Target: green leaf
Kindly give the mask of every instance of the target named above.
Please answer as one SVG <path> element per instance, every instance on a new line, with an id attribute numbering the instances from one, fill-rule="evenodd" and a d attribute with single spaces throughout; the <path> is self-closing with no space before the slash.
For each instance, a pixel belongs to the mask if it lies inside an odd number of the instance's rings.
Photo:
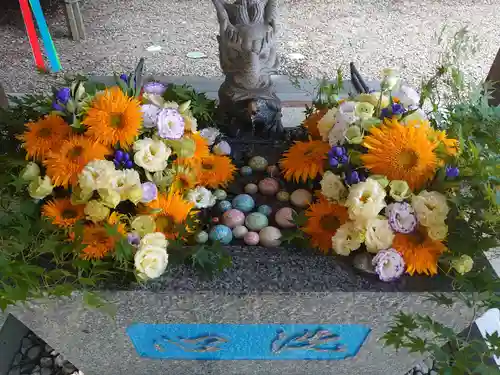
<path id="1" fill-rule="evenodd" d="M 72 292 L 74 291 L 74 287 L 70 284 L 59 284 L 61 285 L 57 285 L 49 292 L 53 295 L 58 296 L 71 296 Z"/>
<path id="2" fill-rule="evenodd" d="M 455 304 L 454 303 L 453 299 L 449 297 L 442 293 L 431 293 L 431 296 L 426 300 L 433 302 L 437 303 L 435 304 L 451 307 Z"/>

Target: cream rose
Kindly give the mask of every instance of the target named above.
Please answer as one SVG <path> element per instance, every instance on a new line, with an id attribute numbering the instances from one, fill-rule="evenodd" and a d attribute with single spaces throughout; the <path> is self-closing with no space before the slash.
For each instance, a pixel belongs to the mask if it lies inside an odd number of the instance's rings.
<path id="1" fill-rule="evenodd" d="M 427 227 L 430 227 L 436 224 L 442 225 L 446 219 L 449 211 L 446 196 L 436 191 L 428 191 L 424 190 L 416 196 L 413 196 L 411 203 L 415 211 L 420 224 Z"/>
<path id="2" fill-rule="evenodd" d="M 335 234 L 332 238 L 332 245 L 333 249 L 336 253 L 340 255 L 347 256 L 353 251 L 359 249 L 364 240 L 363 231 L 353 222 L 347 222 L 339 227 L 339 228 Z"/>
<path id="3" fill-rule="evenodd" d="M 101 203 L 110 208 L 114 208 L 121 202 L 121 198 L 120 194 L 116 191 L 111 189 L 99 189 L 98 192 L 101 199 Z"/>
<path id="4" fill-rule="evenodd" d="M 456 258 L 451 261 L 451 267 L 456 270 L 459 274 L 463 275 L 471 271 L 473 267 L 474 263 L 473 259 L 469 256 L 467 255 L 463 255 L 457 258 Z"/>
<path id="5" fill-rule="evenodd" d="M 436 241 L 441 241 L 445 240 L 448 234 L 448 227 L 444 222 L 441 224 L 434 224 L 428 227 L 427 228 L 427 232 L 430 238 Z"/>
<path id="6" fill-rule="evenodd" d="M 385 191 L 381 184 L 376 181 L 369 178 L 365 181 L 351 186 L 348 197 L 344 205 L 349 208 L 348 209 L 349 216 L 352 220 L 365 222 L 371 218 L 375 218 L 386 205 L 385 200 L 384 201 L 386 195 Z"/>
<path id="7" fill-rule="evenodd" d="M 141 239 L 140 246 L 140 247 L 149 246 L 160 247 L 165 248 L 167 247 L 169 243 L 164 234 L 160 232 L 157 232 L 153 233 L 147 234 Z"/>
<path id="8" fill-rule="evenodd" d="M 131 226 L 134 232 L 135 232 L 141 236 L 146 236 L 153 233 L 156 229 L 156 224 L 154 218 L 148 215 L 139 215 L 131 222 Z M 157 238 L 160 242 L 164 237 L 157 236 L 147 238 L 146 242 L 156 241 L 153 238 Z M 161 242 L 163 246 L 164 242 Z"/>
<path id="9" fill-rule="evenodd" d="M 345 198 L 347 194 L 347 190 L 340 176 L 336 175 L 330 171 L 326 171 L 320 183 L 321 187 L 321 191 L 323 195 L 329 200 L 335 202 L 342 202 Z"/>
<path id="10" fill-rule="evenodd" d="M 102 221 L 108 217 L 110 212 L 110 209 L 100 202 L 96 200 L 90 200 L 86 205 L 84 211 L 87 219 L 95 223 Z"/>
<path id="11" fill-rule="evenodd" d="M 113 189 L 115 185 L 117 173 L 113 162 L 106 160 L 94 160 L 87 164 L 79 175 L 78 179 L 80 188 L 86 193 L 101 189 Z"/>
<path id="12" fill-rule="evenodd" d="M 381 250 L 387 249 L 391 247 L 393 240 L 395 236 L 389 224 L 388 220 L 384 219 L 376 218 L 368 220 L 366 227 L 365 240 L 365 244 L 368 252 L 375 253 Z"/>
<path id="13" fill-rule="evenodd" d="M 336 121 L 336 115 L 338 111 L 338 109 L 336 108 L 332 108 L 322 117 L 318 123 L 317 127 L 320 135 L 321 136 L 323 141 L 327 141 L 328 139 L 328 135 L 330 131 L 333 127 Z"/>
<path id="14" fill-rule="evenodd" d="M 141 246 L 135 255 L 134 262 L 138 277 L 144 280 L 158 278 L 165 272 L 168 264 L 168 255 L 165 247 L 162 247 L 150 245 Z"/>
<path id="15" fill-rule="evenodd" d="M 397 201 L 400 202 L 404 201 L 406 199 L 410 198 L 412 193 L 410 188 L 407 182 L 403 180 L 394 180 L 389 183 L 389 189 L 390 187 L 389 193 L 392 198 Z"/>
<path id="16" fill-rule="evenodd" d="M 134 157 L 135 163 L 139 166 L 150 172 L 156 172 L 164 170 L 168 164 L 168 160 L 172 152 L 170 148 L 165 145 L 162 141 L 149 138 L 145 138 L 135 142 L 133 147 L 135 152 Z"/>
<path id="17" fill-rule="evenodd" d="M 28 187 L 29 195 L 33 198 L 38 200 L 43 199 L 52 193 L 54 187 L 51 180 L 49 176 L 42 177 L 38 176 L 36 179 L 32 180 Z"/>
<path id="18" fill-rule="evenodd" d="M 21 179 L 25 180 L 26 181 L 32 181 L 36 179 L 36 178 L 40 176 L 40 167 L 34 162 L 29 162 L 26 166 L 22 171 L 20 175 Z"/>
<path id="19" fill-rule="evenodd" d="M 188 201 L 194 203 L 196 208 L 206 208 L 214 206 L 216 202 L 216 199 L 212 192 L 204 187 L 198 187 L 194 188 L 188 192 L 186 197 Z"/>

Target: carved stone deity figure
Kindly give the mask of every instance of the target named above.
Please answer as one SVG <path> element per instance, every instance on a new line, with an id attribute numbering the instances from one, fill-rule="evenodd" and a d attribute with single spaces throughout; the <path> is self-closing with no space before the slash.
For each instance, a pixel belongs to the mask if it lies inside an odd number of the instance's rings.
<path id="1" fill-rule="evenodd" d="M 277 0 L 237 0 L 233 3 L 228 3 L 224 0 L 212 0 L 216 8 L 221 33 L 218 37 L 221 68 L 225 74 L 225 80 L 219 90 L 219 108 L 221 119 L 227 127 L 230 135 L 236 136 L 251 132 L 265 138 L 279 138 L 284 133 L 281 121 L 281 103 L 275 92 L 271 76 L 276 70 L 279 63 L 276 52 L 275 40 L 276 30 Z"/>

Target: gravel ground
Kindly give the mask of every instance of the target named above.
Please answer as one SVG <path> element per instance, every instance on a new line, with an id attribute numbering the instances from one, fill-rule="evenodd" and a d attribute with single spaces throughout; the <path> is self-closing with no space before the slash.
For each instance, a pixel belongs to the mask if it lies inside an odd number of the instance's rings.
<path id="1" fill-rule="evenodd" d="M 350 61 L 355 61 L 367 78 L 375 78 L 383 67 L 400 66 L 410 83 L 419 84 L 421 75 L 429 73 L 435 65 L 440 48 L 437 44 L 435 35 L 445 24 L 454 30 L 467 25 L 480 41 L 479 52 L 470 63 L 470 71 L 478 80 L 485 77 L 500 45 L 500 17 L 495 15 L 500 7 L 500 0 L 282 0 L 281 4 L 279 45 L 282 61 L 281 74 L 291 74 L 308 78 L 327 76 L 333 77 L 338 66 L 345 68 Z M 59 11 L 50 16 L 48 20 L 65 73 L 88 73 L 102 75 L 131 70 L 140 57 L 145 56 L 147 73 L 160 73 L 168 75 L 198 75 L 209 76 L 220 75 L 216 37 L 218 29 L 212 2 L 207 0 L 81 0 L 88 37 L 83 42 L 69 40 L 63 13 Z M 38 74 L 34 67 L 30 48 L 24 29 L 16 22 L 4 23 L 0 25 L 0 79 L 8 92 L 24 92 L 49 88 L 61 75 Z M 208 57 L 201 59 L 189 59 L 186 54 L 193 51 L 202 52 Z M 154 45 L 163 47 L 160 52 L 147 52 L 146 48 Z M 289 54 L 302 54 L 302 59 L 292 59 Z"/>

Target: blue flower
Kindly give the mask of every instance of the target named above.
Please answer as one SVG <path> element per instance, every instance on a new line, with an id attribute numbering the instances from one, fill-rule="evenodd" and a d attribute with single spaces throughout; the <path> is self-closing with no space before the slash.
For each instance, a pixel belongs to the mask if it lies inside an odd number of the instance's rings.
<path id="1" fill-rule="evenodd" d="M 59 105 L 57 101 L 53 101 L 52 103 L 52 107 L 54 110 L 63 112 L 64 110 L 64 109 L 60 104 Z"/>
<path id="2" fill-rule="evenodd" d="M 383 120 L 384 118 L 388 118 L 392 117 L 392 114 L 389 108 L 384 108 L 381 110 L 381 114 L 380 118 Z"/>
<path id="3" fill-rule="evenodd" d="M 356 184 L 360 182 L 360 177 L 358 172 L 356 171 L 351 171 L 346 174 L 346 178 L 345 179 L 347 184 L 350 185 Z"/>
<path id="4" fill-rule="evenodd" d="M 345 164 L 347 164 L 349 160 L 349 158 L 347 154 L 342 155 L 339 159 L 340 163 Z"/>
<path id="5" fill-rule="evenodd" d="M 119 78 L 127 84 L 128 84 L 129 79 L 128 75 L 124 74 L 121 74 Z"/>
<path id="6" fill-rule="evenodd" d="M 447 166 L 446 169 L 446 176 L 449 178 L 455 178 L 459 176 L 459 168 L 454 166 Z"/>
<path id="7" fill-rule="evenodd" d="M 405 108 L 401 104 L 397 103 L 393 103 L 392 106 L 392 114 L 395 115 L 399 115 L 404 113 L 405 112 Z"/>
<path id="8" fill-rule="evenodd" d="M 330 166 L 336 168 L 334 167 L 338 167 L 339 163 L 339 160 L 337 158 L 333 157 L 329 157 L 329 162 Z"/>
<path id="9" fill-rule="evenodd" d="M 59 103 L 66 104 L 69 100 L 71 95 L 70 90 L 70 88 L 66 87 L 59 89 L 58 92 L 56 94 L 56 99 Z"/>

